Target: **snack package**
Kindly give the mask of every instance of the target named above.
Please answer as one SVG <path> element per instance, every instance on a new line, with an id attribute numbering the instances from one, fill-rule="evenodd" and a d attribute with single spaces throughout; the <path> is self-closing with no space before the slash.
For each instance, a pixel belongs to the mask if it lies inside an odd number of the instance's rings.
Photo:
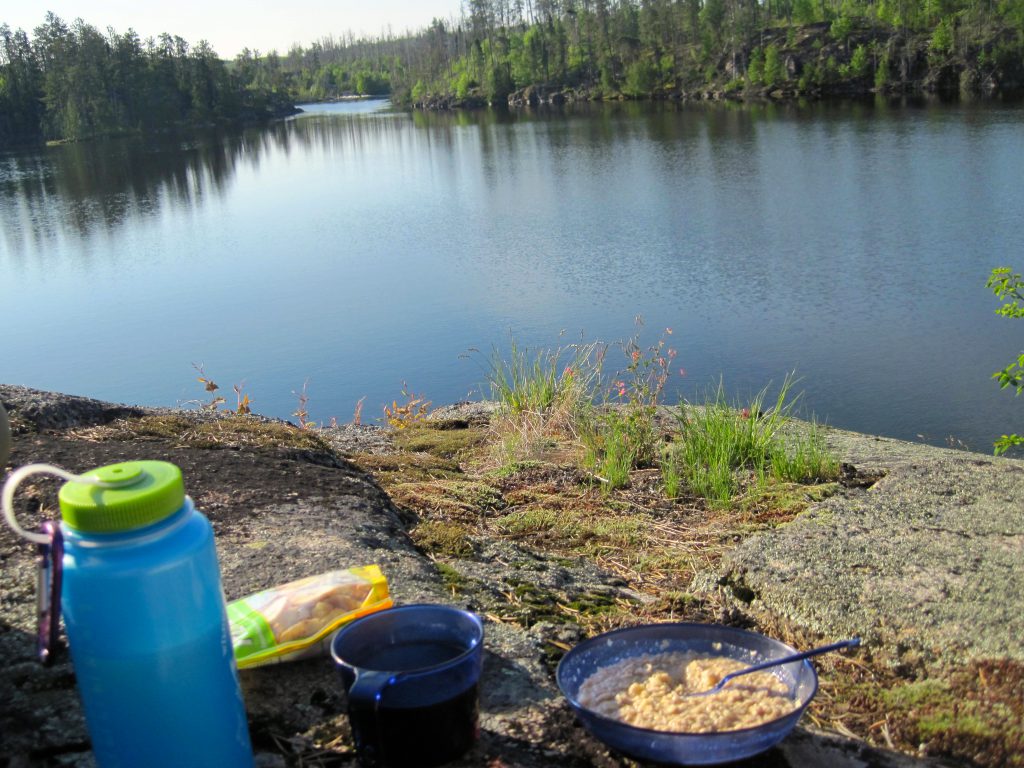
<path id="1" fill-rule="evenodd" d="M 356 618 L 392 606 L 386 579 L 377 565 L 333 571 L 299 580 L 259 592 L 228 604 L 227 609 L 237 667 L 243 668 L 322 655 L 328 651 L 330 639 L 338 628 Z"/>

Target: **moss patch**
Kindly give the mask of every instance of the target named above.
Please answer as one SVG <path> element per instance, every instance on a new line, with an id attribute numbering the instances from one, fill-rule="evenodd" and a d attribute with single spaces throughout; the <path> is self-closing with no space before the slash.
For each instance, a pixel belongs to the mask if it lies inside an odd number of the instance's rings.
<path id="1" fill-rule="evenodd" d="M 393 438 L 395 444 L 404 451 L 428 453 L 442 458 L 453 459 L 463 456 L 486 439 L 487 435 L 484 430 L 467 426 L 456 428 L 450 426 L 452 422 L 417 422 L 404 429 L 394 431 Z M 466 424 L 463 422 L 455 422 L 459 424 Z"/>
<path id="2" fill-rule="evenodd" d="M 467 580 L 457 569 L 448 564 L 441 562 L 436 562 L 435 565 L 446 589 L 450 591 L 453 596 L 458 595 L 465 587 Z"/>
<path id="3" fill-rule="evenodd" d="M 527 628 L 539 622 L 566 623 L 575 623 L 592 632 L 599 631 L 610 623 L 616 624 L 626 620 L 632 615 L 634 606 L 627 601 L 619 601 L 607 594 L 588 591 L 568 591 L 546 587 L 524 580 L 507 580 L 507 590 L 500 605 L 495 605 L 494 610 L 503 621 L 510 621 Z"/>
<path id="4" fill-rule="evenodd" d="M 450 479 L 431 482 L 421 482 L 403 483 L 389 488 L 389 492 L 395 502 L 415 510 L 421 515 L 432 518 L 461 519 L 472 521 L 505 508 L 506 504 L 499 489 L 487 483 L 479 481 Z"/>
<path id="5" fill-rule="evenodd" d="M 575 538 L 579 530 L 578 521 L 564 515 L 561 511 L 544 507 L 534 507 L 520 510 L 497 519 L 494 524 L 498 531 L 515 536 L 522 536 L 536 534 L 553 533 L 555 538 L 562 541 L 564 545 L 569 546 L 571 539 Z"/>
<path id="6" fill-rule="evenodd" d="M 1006 659 L 979 661 L 950 670 L 933 670 L 913 679 L 903 679 L 896 674 L 849 664 L 828 670 L 823 680 L 823 696 L 812 705 L 812 715 L 817 716 L 827 708 L 829 718 L 843 723 L 849 730 L 871 741 L 890 744 L 902 750 L 927 756 L 953 758 L 969 764 L 996 768 L 1024 766 L 1024 664 Z"/>
<path id="7" fill-rule="evenodd" d="M 367 454 L 356 454 L 349 457 L 350 461 L 374 476 L 380 485 L 386 489 L 405 483 L 419 483 L 460 478 L 463 474 L 458 464 L 454 461 L 423 453 L 413 454 L 400 453 L 387 455 Z"/>
<path id="8" fill-rule="evenodd" d="M 981 765 L 1019 768 L 1024 765 L 1024 664 L 1008 660 L 987 660 L 973 663 L 953 673 L 949 680 L 948 693 L 919 699 L 907 713 L 908 737 L 918 738 L 926 754 L 958 757 Z"/>
<path id="9" fill-rule="evenodd" d="M 540 462 L 527 460 L 525 461 L 510 461 L 491 471 L 491 475 L 496 478 L 502 479 L 514 477 L 526 470 L 539 466 Z"/>
<path id="10" fill-rule="evenodd" d="M 812 504 L 821 502 L 839 492 L 840 488 L 838 483 L 832 482 L 815 485 L 808 485 L 786 482 L 771 481 L 760 487 L 753 487 L 741 501 L 739 507 L 748 522 L 759 526 L 781 524 L 789 521 L 808 509 Z"/>
<path id="11" fill-rule="evenodd" d="M 247 415 L 234 415 L 211 419 L 199 419 L 177 414 L 168 414 L 116 420 L 110 424 L 73 431 L 71 436 L 94 441 L 120 441 L 143 440 L 148 438 L 174 440 L 178 445 L 194 448 L 237 448 L 280 449 L 312 452 L 333 453 L 330 444 L 314 430 L 301 428 L 282 422 L 274 422 Z"/>
<path id="12" fill-rule="evenodd" d="M 470 557 L 473 553 L 473 547 L 470 538 L 470 530 L 465 526 L 460 524 L 442 520 L 425 521 L 412 530 L 411 535 L 415 543 L 425 551 L 439 556 L 455 558 Z"/>
<path id="13" fill-rule="evenodd" d="M 542 539 L 545 543 L 563 550 L 591 549 L 590 545 L 606 542 L 621 546 L 642 544 L 646 518 L 642 515 L 625 515 L 587 509 L 574 509 L 569 505 L 528 505 L 494 520 L 493 527 L 497 532 L 515 537 L 528 537 L 531 542 L 536 542 L 536 534 L 548 534 Z M 544 502 L 553 502 L 553 497 L 547 497 Z"/>
<path id="14" fill-rule="evenodd" d="M 585 540 L 606 544 L 614 548 L 637 547 L 644 543 L 646 527 L 645 520 L 638 516 L 608 517 L 595 520 L 592 526 L 585 533 Z"/>
<path id="15" fill-rule="evenodd" d="M 911 710 L 923 704 L 930 702 L 936 702 L 949 697 L 951 693 L 951 686 L 944 681 L 929 679 L 911 683 L 880 692 L 880 697 L 886 706 L 896 710 Z"/>

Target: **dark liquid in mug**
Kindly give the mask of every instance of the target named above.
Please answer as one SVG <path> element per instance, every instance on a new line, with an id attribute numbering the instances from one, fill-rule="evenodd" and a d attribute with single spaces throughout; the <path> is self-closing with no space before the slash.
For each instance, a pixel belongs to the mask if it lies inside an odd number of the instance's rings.
<path id="1" fill-rule="evenodd" d="M 369 708 L 349 706 L 349 717 L 360 762 L 365 766 L 392 768 L 431 768 L 454 760 L 470 749 L 478 734 L 478 684 L 474 685 L 450 697 L 422 706 L 387 706 L 387 693 L 376 712 Z M 413 669 L 438 664 L 462 654 L 466 648 L 444 644 L 418 643 L 414 645 L 388 647 L 363 666 L 380 669 Z"/>

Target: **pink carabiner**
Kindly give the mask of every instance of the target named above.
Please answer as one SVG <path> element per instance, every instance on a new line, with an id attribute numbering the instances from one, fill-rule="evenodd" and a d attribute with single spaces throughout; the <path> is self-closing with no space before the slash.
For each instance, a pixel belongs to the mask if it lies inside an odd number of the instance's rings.
<path id="1" fill-rule="evenodd" d="M 62 534 L 58 523 L 48 521 L 41 524 L 41 532 L 50 539 L 47 543 L 37 544 L 38 551 L 37 566 L 38 573 L 37 606 L 38 629 L 37 634 L 37 651 L 39 660 L 44 666 L 52 663 L 54 651 L 58 641 L 63 560 L 64 549 Z"/>

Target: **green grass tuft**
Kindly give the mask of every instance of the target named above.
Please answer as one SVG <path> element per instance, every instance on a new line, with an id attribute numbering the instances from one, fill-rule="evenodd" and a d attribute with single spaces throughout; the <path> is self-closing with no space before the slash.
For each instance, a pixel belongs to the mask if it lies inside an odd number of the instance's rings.
<path id="1" fill-rule="evenodd" d="M 839 460 L 826 447 L 821 428 L 813 422 L 808 433 L 794 438 L 786 444 L 776 446 L 771 455 L 771 469 L 773 477 L 780 480 L 805 484 L 823 483 L 836 479 L 839 475 Z"/>
<path id="2" fill-rule="evenodd" d="M 790 420 L 796 398 L 787 401 L 793 382 L 792 376 L 787 376 L 771 408 L 764 408 L 767 388 L 758 393 L 748 407 L 729 406 L 721 382 L 704 405 L 697 407 L 683 403 L 678 414 L 681 438 L 666 459 L 679 465 L 668 473 L 679 472 L 692 492 L 718 505 L 728 505 L 737 492 L 740 484 L 739 470 L 750 473 L 758 486 L 764 486 L 770 479 L 783 482 L 822 483 L 837 478 L 839 461 L 828 451 L 819 427 L 813 424 L 808 435 L 785 439 L 781 433 Z"/>

